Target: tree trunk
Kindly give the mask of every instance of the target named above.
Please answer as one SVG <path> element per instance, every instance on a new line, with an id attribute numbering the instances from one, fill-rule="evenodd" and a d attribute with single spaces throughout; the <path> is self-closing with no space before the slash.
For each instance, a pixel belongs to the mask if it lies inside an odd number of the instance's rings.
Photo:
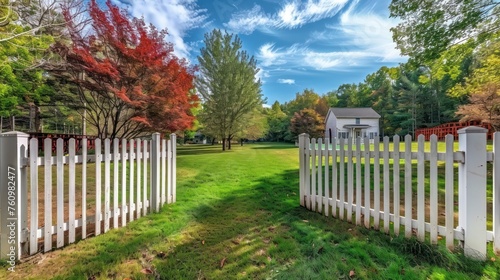
<path id="1" fill-rule="evenodd" d="M 40 107 L 36 106 L 35 108 L 34 127 L 34 131 L 37 132 L 41 132 L 41 116 Z"/>
<path id="2" fill-rule="evenodd" d="M 226 138 L 223 137 L 222 140 L 222 150 L 225 151 L 226 149 Z"/>
<path id="3" fill-rule="evenodd" d="M 228 146 L 228 150 L 231 150 L 231 137 L 229 137 L 227 138 Z"/>

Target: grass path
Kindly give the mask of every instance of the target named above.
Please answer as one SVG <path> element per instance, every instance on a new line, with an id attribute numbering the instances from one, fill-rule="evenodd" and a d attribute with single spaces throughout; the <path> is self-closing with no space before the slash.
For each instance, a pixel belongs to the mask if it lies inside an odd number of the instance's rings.
<path id="1" fill-rule="evenodd" d="M 297 149 L 291 145 L 277 145 L 255 144 L 242 147 L 235 145 L 233 151 L 221 152 L 219 146 L 200 146 L 178 147 L 178 180 L 177 203 L 164 207 L 160 213 L 147 216 L 109 233 L 74 244 L 47 254 L 41 254 L 17 266 L 15 273 L 7 273 L 5 263 L 0 273 L 0 279 L 227 279 L 482 279 L 497 279 L 500 275 L 500 261 L 475 262 L 465 259 L 459 254 L 448 254 L 444 249 L 389 236 L 301 209 L 298 200 L 298 160 Z"/>

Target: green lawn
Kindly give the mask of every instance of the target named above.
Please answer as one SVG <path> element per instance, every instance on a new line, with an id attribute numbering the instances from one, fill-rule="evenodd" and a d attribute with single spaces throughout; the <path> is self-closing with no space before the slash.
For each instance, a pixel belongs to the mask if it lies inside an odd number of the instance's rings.
<path id="1" fill-rule="evenodd" d="M 362 279 L 497 279 L 500 275 L 500 263 L 491 252 L 487 262 L 470 261 L 459 253 L 449 254 L 442 246 L 436 247 L 366 229 L 309 211 L 299 206 L 298 187 L 298 149 L 292 145 L 278 144 L 253 144 L 241 147 L 234 145 L 232 151 L 220 152 L 220 146 L 185 146 L 178 149 L 178 180 L 177 203 L 165 206 L 159 214 L 153 214 L 131 223 L 125 228 L 118 229 L 94 238 L 88 239 L 44 255 L 39 255 L 18 265 L 15 273 L 7 273 L 5 263 L 0 274 L 0 279 L 127 279 Z"/>

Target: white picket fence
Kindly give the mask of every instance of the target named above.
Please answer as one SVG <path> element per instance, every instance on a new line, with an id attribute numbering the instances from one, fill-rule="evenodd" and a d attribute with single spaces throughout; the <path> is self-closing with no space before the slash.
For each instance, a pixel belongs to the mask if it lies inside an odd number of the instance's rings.
<path id="1" fill-rule="evenodd" d="M 498 208 L 500 204 L 499 180 L 500 170 L 500 156 L 494 157 L 500 148 L 500 134 L 494 133 L 494 152 L 486 152 L 486 130 L 478 127 L 468 127 L 459 131 L 459 149 L 455 152 L 452 134 L 446 137 L 446 152 L 437 152 L 437 137 L 431 137 L 430 151 L 425 151 L 424 135 L 418 136 L 418 148 L 413 152 L 411 135 L 404 138 L 404 150 L 400 152 L 400 136 L 395 136 L 392 141 L 394 149 L 390 151 L 389 137 L 385 137 L 381 144 L 377 138 L 372 145 L 368 139 L 311 139 L 305 134 L 299 135 L 300 185 L 300 204 L 308 209 L 322 213 L 366 227 L 397 235 L 403 230 L 406 238 L 416 234 L 418 239 L 436 244 L 440 238 L 445 238 L 447 248 L 454 249 L 456 239 L 462 245 L 467 256 L 482 259 L 486 258 L 486 243 L 493 240 L 495 252 L 500 252 L 500 217 Z M 492 197 L 487 197 L 487 165 L 492 162 L 493 178 Z M 493 216 L 489 231 L 487 225 L 487 214 Z M 492 202 L 492 212 L 487 213 L 487 201 Z M 440 168 L 444 178 L 437 180 Z M 458 188 L 458 202 L 455 197 Z M 455 222 L 455 214 L 459 216 Z"/>
<path id="2" fill-rule="evenodd" d="M 27 253 L 32 255 L 40 251 L 47 252 L 74 242 L 78 239 L 84 239 L 89 235 L 99 235 L 115 228 L 126 226 L 126 224 L 151 212 L 157 212 L 166 203 L 176 202 L 176 134 L 170 134 L 170 140 L 160 139 L 160 134 L 154 133 L 151 140 L 97 139 L 95 143 L 95 153 L 88 154 L 86 140 L 81 141 L 81 154 L 76 155 L 75 139 L 69 140 L 69 153 L 64 155 L 62 138 L 57 140 L 57 150 L 55 156 L 52 155 L 52 139 L 44 139 L 44 157 L 38 157 L 38 139 L 31 139 L 29 143 L 29 157 L 20 160 L 19 182 L 16 195 L 17 227 L 17 241 L 19 245 L 17 260 Z M 6 230 L 2 227 L 0 247 L 3 259 L 6 255 Z M 39 186 L 39 166 L 43 166 L 44 185 Z M 81 165 L 81 182 L 76 182 L 76 165 Z M 0 204 L 0 214 L 6 216 L 6 203 Z M 27 154 L 25 144 L 21 144 L 21 154 Z M 89 173 L 96 182 L 89 186 Z M 89 231 L 88 225 L 95 224 Z M 20 137 L 22 143 L 26 134 Z M 82 197 L 76 202 L 76 196 Z M 38 222 L 43 216 L 43 223 Z M 75 216 L 80 212 L 80 217 Z"/>

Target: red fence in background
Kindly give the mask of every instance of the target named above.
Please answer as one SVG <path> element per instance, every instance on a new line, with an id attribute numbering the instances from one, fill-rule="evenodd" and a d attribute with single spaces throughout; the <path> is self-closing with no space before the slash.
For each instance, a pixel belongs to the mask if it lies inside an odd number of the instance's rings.
<path id="1" fill-rule="evenodd" d="M 75 143 L 76 151 L 77 153 L 81 148 L 81 143 L 82 139 L 87 138 L 87 150 L 91 150 L 95 149 L 95 142 L 96 136 L 91 136 L 71 134 L 46 133 L 41 133 L 31 132 L 29 138 L 38 138 L 38 143 L 39 151 L 43 151 L 44 143 L 43 143 L 46 138 L 52 139 L 52 153 L 56 153 L 56 143 L 59 138 L 63 139 L 64 154 L 68 152 L 69 141 L 72 137 L 77 142 Z"/>
<path id="2" fill-rule="evenodd" d="M 434 127 L 428 128 L 420 128 L 415 131 L 416 138 L 420 135 L 424 135 L 426 141 L 430 140 L 430 136 L 434 134 L 438 137 L 438 140 L 444 140 L 445 136 L 449 134 L 454 135 L 455 140 L 458 140 L 458 135 L 457 131 L 462 128 L 470 126 L 474 126 L 483 127 L 488 129 L 487 138 L 490 141 L 493 137 L 494 132 L 490 124 L 486 123 L 482 123 L 479 121 L 469 121 L 467 122 L 452 122 L 439 125 Z"/>

